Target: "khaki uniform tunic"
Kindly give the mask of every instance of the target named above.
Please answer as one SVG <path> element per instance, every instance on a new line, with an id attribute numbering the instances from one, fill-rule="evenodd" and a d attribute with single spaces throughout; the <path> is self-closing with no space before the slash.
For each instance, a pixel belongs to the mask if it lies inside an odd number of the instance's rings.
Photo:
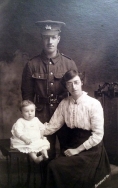
<path id="1" fill-rule="evenodd" d="M 58 52 L 56 58 L 48 59 L 43 51 L 40 55 L 35 57 L 28 62 L 25 67 L 23 72 L 22 79 L 22 96 L 23 100 L 28 99 L 36 103 L 37 109 L 37 115 L 43 123 L 50 120 L 50 118 L 61 100 L 67 96 L 67 93 L 63 86 L 61 85 L 60 80 L 65 73 L 69 70 L 74 69 L 72 70 L 77 70 L 77 68 L 74 62 L 74 61 L 62 54 Z"/>

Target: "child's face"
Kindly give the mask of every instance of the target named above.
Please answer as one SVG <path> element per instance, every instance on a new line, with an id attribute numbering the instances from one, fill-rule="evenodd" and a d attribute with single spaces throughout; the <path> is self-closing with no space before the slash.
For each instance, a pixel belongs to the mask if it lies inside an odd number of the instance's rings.
<path id="1" fill-rule="evenodd" d="M 24 119 L 29 120 L 33 119 L 35 116 L 35 106 L 32 104 L 31 104 L 27 106 L 22 108 L 22 114 L 24 118 Z"/>

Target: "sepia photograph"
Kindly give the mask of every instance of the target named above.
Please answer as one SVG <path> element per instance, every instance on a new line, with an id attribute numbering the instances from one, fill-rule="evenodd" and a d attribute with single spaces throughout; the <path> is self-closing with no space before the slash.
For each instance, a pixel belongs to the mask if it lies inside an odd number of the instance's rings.
<path id="1" fill-rule="evenodd" d="M 0 0 L 0 188 L 118 188 L 118 25 L 118 0 L 22 0 Z"/>

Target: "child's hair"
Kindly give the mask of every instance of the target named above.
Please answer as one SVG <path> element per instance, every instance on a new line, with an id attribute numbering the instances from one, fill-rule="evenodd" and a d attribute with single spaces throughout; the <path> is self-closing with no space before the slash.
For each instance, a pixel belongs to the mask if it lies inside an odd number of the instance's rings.
<path id="1" fill-rule="evenodd" d="M 36 107 L 34 103 L 32 101 L 28 100 L 23 100 L 20 105 L 20 110 L 21 112 L 23 108 L 32 104 L 35 106 L 36 109 Z"/>

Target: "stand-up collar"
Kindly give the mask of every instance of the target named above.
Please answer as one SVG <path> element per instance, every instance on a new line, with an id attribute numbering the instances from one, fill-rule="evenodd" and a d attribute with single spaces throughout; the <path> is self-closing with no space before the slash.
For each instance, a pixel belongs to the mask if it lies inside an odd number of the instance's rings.
<path id="1" fill-rule="evenodd" d="M 47 56 L 45 52 L 43 51 L 42 50 L 41 57 L 42 61 L 46 64 L 47 64 L 51 61 L 53 64 L 57 63 L 60 59 L 60 54 L 58 49 L 57 51 L 57 55 L 53 58 L 47 58 Z"/>
<path id="2" fill-rule="evenodd" d="M 71 95 L 70 97 L 70 101 L 75 104 L 79 104 L 84 98 L 87 94 L 84 90 L 82 94 L 76 101 L 75 101 Z"/>

